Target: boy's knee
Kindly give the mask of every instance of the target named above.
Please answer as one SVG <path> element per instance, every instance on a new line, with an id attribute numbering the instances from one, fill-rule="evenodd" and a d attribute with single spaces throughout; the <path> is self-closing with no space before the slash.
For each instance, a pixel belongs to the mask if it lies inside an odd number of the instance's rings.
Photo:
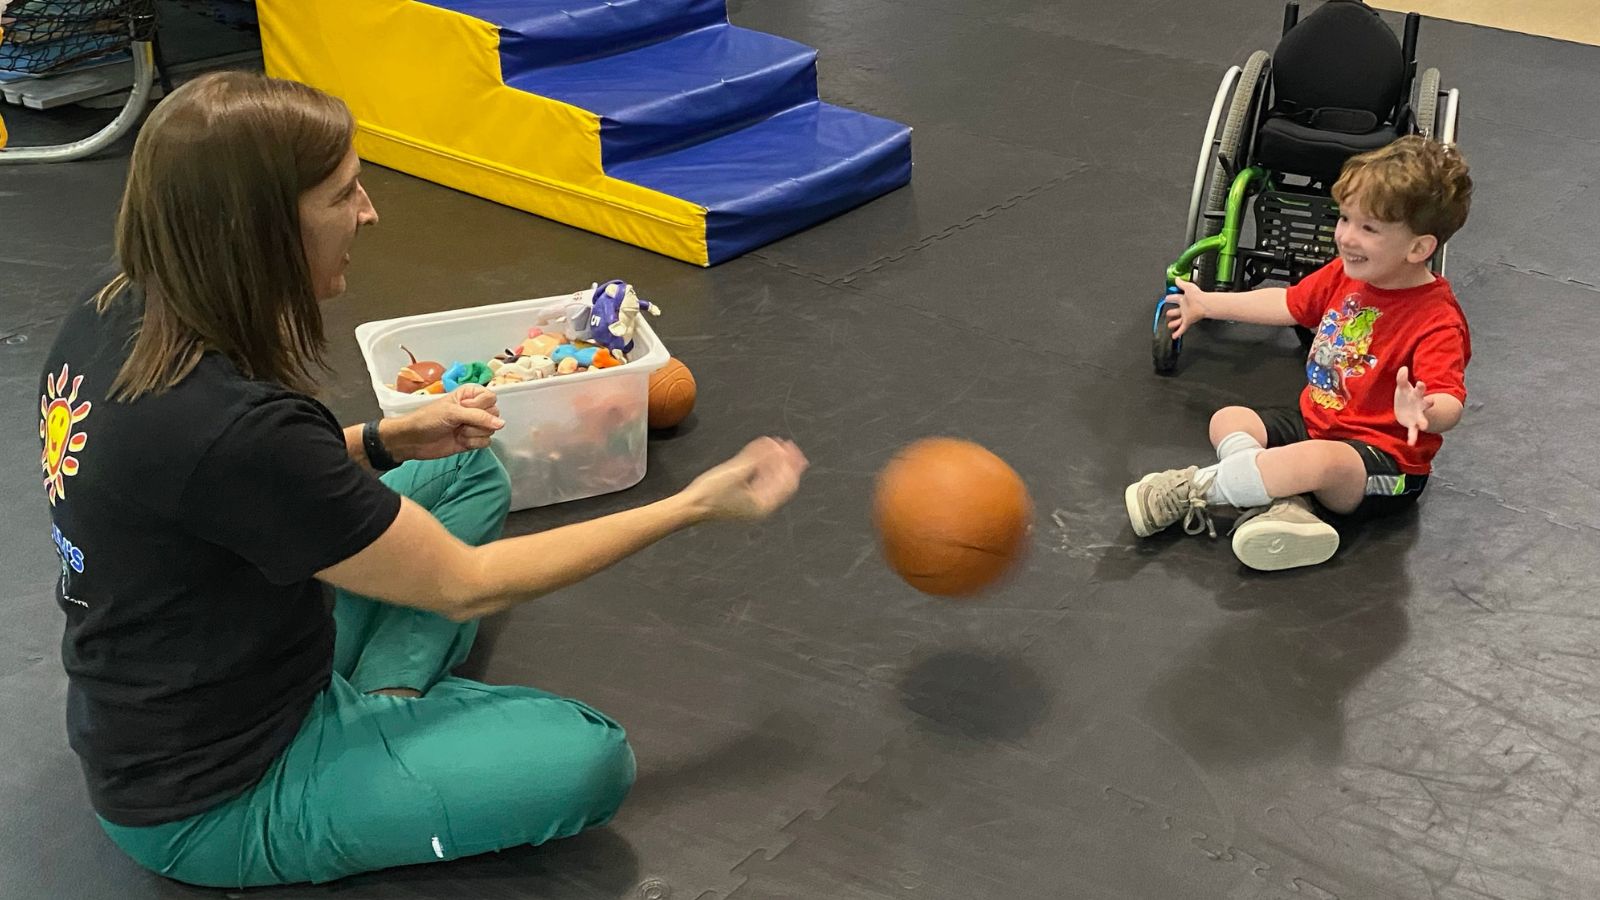
<path id="1" fill-rule="evenodd" d="M 1351 512 L 1364 500 L 1367 475 L 1364 462 L 1359 451 L 1347 443 L 1336 441 L 1318 441 L 1311 444 L 1322 455 L 1318 462 L 1323 473 L 1322 486 L 1315 492 L 1319 500 L 1333 512 L 1343 515 Z"/>
<path id="2" fill-rule="evenodd" d="M 1211 418 L 1209 425 L 1210 434 L 1214 443 L 1230 433 L 1237 431 L 1245 431 L 1260 440 L 1262 435 L 1254 433 L 1259 430 L 1264 432 L 1259 415 L 1252 409 L 1242 406 L 1230 406 L 1217 410 Z"/>
<path id="3" fill-rule="evenodd" d="M 1347 442 L 1330 440 L 1314 442 L 1324 455 L 1324 465 L 1326 469 L 1337 472 L 1346 479 L 1356 479 L 1364 484 L 1366 476 L 1365 464 L 1360 451 Z"/>

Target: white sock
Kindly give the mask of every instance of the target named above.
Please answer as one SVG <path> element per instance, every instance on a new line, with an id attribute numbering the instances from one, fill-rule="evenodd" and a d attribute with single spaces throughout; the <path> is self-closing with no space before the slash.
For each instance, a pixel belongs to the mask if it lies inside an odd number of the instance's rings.
<path id="1" fill-rule="evenodd" d="M 1272 500 L 1266 489 L 1257 464 L 1257 457 L 1263 450 L 1258 446 L 1254 448 L 1243 448 L 1230 453 L 1216 465 L 1200 469 L 1196 476 L 1197 480 L 1211 475 L 1211 480 L 1205 495 L 1206 503 L 1226 505 L 1242 510 L 1269 505 Z"/>
<path id="2" fill-rule="evenodd" d="M 1237 431 L 1227 435 L 1217 444 L 1216 451 L 1219 462 L 1238 452 L 1249 449 L 1261 450 L 1263 446 L 1247 432 Z"/>

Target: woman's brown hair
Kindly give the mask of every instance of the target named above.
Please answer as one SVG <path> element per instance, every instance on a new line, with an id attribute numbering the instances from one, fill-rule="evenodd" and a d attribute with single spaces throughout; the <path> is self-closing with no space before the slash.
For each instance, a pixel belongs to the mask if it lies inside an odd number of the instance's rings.
<path id="1" fill-rule="evenodd" d="M 116 225 L 115 245 L 122 272 L 95 298 L 102 312 L 131 285 L 143 299 L 143 317 L 129 357 L 112 385 L 112 395 L 123 400 L 166 391 L 184 379 L 208 350 L 224 354 L 249 378 L 272 381 L 309 394 L 313 386 L 312 368 L 325 366 L 323 325 L 302 244 L 298 202 L 302 193 L 332 176 L 352 146 L 355 122 L 343 101 L 303 84 L 240 71 L 211 72 L 180 87 L 153 110 L 136 141 Z"/>

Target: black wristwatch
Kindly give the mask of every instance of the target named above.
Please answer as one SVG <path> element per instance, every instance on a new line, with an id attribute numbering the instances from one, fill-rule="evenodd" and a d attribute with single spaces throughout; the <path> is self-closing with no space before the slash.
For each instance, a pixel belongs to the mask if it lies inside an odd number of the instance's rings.
<path id="1" fill-rule="evenodd" d="M 379 432 L 381 418 L 369 421 L 363 426 L 362 437 L 364 450 L 368 461 L 372 468 L 379 471 L 387 471 L 397 467 L 401 464 L 394 459 L 383 445 Z"/>

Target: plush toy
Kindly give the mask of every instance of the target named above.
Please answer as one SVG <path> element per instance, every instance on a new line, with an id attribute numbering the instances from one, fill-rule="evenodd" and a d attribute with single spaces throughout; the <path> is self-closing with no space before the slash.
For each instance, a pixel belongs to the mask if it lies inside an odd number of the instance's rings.
<path id="1" fill-rule="evenodd" d="M 488 363 L 493 375 L 488 385 L 493 387 L 536 380 L 555 375 L 556 364 L 549 357 L 539 356 L 525 356 L 510 362 L 495 360 Z"/>
<path id="2" fill-rule="evenodd" d="M 400 369 L 396 379 L 395 389 L 403 393 L 416 393 L 441 380 L 445 369 L 440 363 L 431 361 L 418 362 L 414 354 L 402 345 L 401 349 L 405 351 L 411 360 L 410 364 Z"/>
<path id="3" fill-rule="evenodd" d="M 494 373 L 487 363 L 479 361 L 465 363 L 457 362 L 444 372 L 440 379 L 445 392 L 452 392 L 460 385 L 469 383 L 481 385 L 487 385 L 492 378 Z"/>
<path id="4" fill-rule="evenodd" d="M 610 349 L 626 353 L 632 350 L 632 341 L 639 317 L 644 312 L 659 316 L 661 311 L 658 306 L 639 298 L 633 286 L 619 279 L 594 286 L 590 300 L 591 310 L 588 322 L 589 339 Z"/>
<path id="5" fill-rule="evenodd" d="M 521 344 L 521 355 L 551 357 L 556 349 L 564 343 L 559 336 L 541 333 L 530 337 Z"/>
<path id="6" fill-rule="evenodd" d="M 601 352 L 601 348 L 592 345 L 580 347 L 572 344 L 561 344 L 551 354 L 551 358 L 558 364 L 569 358 L 575 359 L 579 366 L 588 367 L 593 365 L 597 355 Z"/>
<path id="7" fill-rule="evenodd" d="M 567 304 L 563 307 L 560 321 L 569 340 L 585 340 L 591 337 L 589 324 L 592 306 L 592 291 L 579 291 L 574 293 Z"/>
<path id="8" fill-rule="evenodd" d="M 626 360 L 619 358 L 619 351 L 609 350 L 603 350 L 595 354 L 589 367 L 598 369 L 614 367 L 622 365 Z"/>
<path id="9" fill-rule="evenodd" d="M 451 392 L 464 383 L 497 386 L 535 380 L 557 374 L 571 374 L 591 368 L 608 368 L 626 364 L 640 315 L 660 315 L 660 307 L 639 298 L 633 287 L 622 280 L 612 280 L 575 293 L 560 309 L 546 312 L 518 345 L 506 348 L 488 362 L 453 363 L 449 368 L 432 361 L 418 362 L 410 350 L 402 346 L 412 363 L 400 370 L 394 389 L 412 394 Z"/>

